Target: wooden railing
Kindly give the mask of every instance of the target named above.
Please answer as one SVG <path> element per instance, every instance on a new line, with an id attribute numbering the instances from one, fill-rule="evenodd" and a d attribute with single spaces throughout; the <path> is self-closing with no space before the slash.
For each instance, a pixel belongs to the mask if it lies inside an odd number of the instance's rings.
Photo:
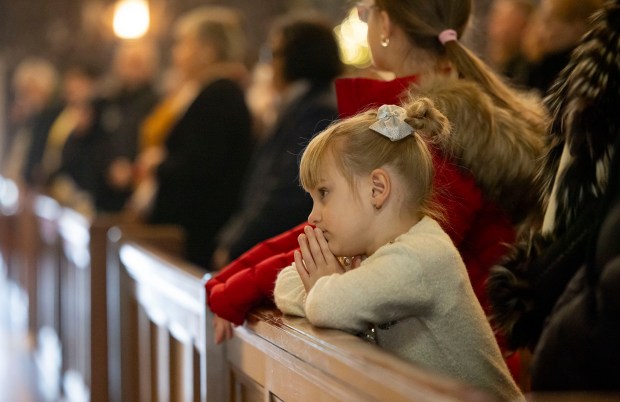
<path id="1" fill-rule="evenodd" d="M 20 234 L 18 247 L 6 247 L 19 263 L 31 263 L 28 278 L 22 280 L 31 301 L 32 331 L 38 332 L 44 327 L 48 337 L 53 334 L 62 346 L 63 397 L 68 400 L 78 400 L 90 396 L 91 401 L 184 401 L 331 400 L 485 400 L 486 395 L 452 381 L 430 375 L 353 336 L 338 331 L 316 330 L 304 320 L 283 317 L 274 309 L 256 310 L 246 325 L 235 329 L 233 340 L 216 347 L 210 330 L 212 317 L 206 305 L 204 285 L 209 275 L 180 258 L 182 235 L 178 228 L 123 225 L 114 217 L 87 218 L 69 209 L 63 208 L 47 197 L 36 195 L 23 204 L 15 219 L 2 219 Z"/>
<path id="2" fill-rule="evenodd" d="M 61 326 L 63 381 L 63 389 L 66 400 L 83 400 L 84 395 L 89 396 L 92 402 L 103 402 L 111 400 L 110 391 L 110 375 L 115 376 L 115 371 L 108 366 L 109 355 L 115 351 L 110 349 L 108 319 L 109 293 L 112 300 L 111 305 L 115 306 L 115 301 L 118 296 L 113 290 L 109 292 L 108 254 L 107 245 L 108 231 L 113 227 L 124 225 L 119 216 L 103 215 L 90 219 L 66 207 L 59 218 L 58 225 L 62 248 L 60 265 L 61 287 L 60 291 L 61 309 Z M 140 233 L 141 239 L 164 249 L 171 253 L 180 253 L 184 236 L 178 227 L 160 227 L 141 231 L 142 225 L 127 225 L 127 232 Z M 112 328 L 117 328 L 116 317 L 113 313 Z"/>
<path id="3" fill-rule="evenodd" d="M 3 232 L 0 236 L 3 266 L 7 277 L 14 291 L 11 302 L 16 310 L 25 309 L 27 313 L 25 318 L 29 329 L 37 328 L 37 297 L 29 297 L 36 294 L 37 283 L 36 278 L 36 260 L 38 244 L 35 240 L 38 235 L 32 206 L 34 197 L 29 193 L 20 189 L 16 183 L 10 180 L 0 177 L 0 228 Z"/>
<path id="4" fill-rule="evenodd" d="M 306 319 L 284 316 L 275 309 L 264 308 L 256 311 L 252 314 L 246 326 L 237 328 L 233 339 L 226 345 L 227 355 L 227 371 L 232 383 L 230 401 L 272 400 L 293 401 L 301 400 L 346 401 L 488 401 L 495 400 L 487 394 L 452 380 L 428 373 L 355 336 L 334 330 L 318 329 L 309 324 Z"/>
<path id="5" fill-rule="evenodd" d="M 122 393 L 119 400 L 144 401 L 293 401 L 304 400 L 340 401 L 344 400 L 365 401 L 439 401 L 494 400 L 486 394 L 451 380 L 429 374 L 352 335 L 338 331 L 314 329 L 306 320 L 284 317 L 275 309 L 261 309 L 254 312 L 246 325 L 235 329 L 233 339 L 221 346 L 216 346 L 210 332 L 212 316 L 206 307 L 204 283 L 209 277 L 191 265 L 145 245 L 120 231 L 110 232 L 111 250 L 116 250 L 121 292 L 120 310 L 126 313 L 121 322 L 121 362 L 119 368 Z"/>
<path id="6" fill-rule="evenodd" d="M 111 215 L 89 219 L 42 195 L 22 194 L 15 206 L 0 199 L 0 248 L 4 275 L 19 286 L 28 299 L 28 325 L 37 342 L 38 358 L 50 381 L 54 381 L 53 365 L 58 364 L 45 356 L 57 353 L 48 349 L 56 343 L 61 346 L 57 383 L 63 400 L 124 401 L 401 401 L 491 401 L 490 395 L 453 380 L 431 374 L 349 334 L 339 331 L 314 328 L 305 319 L 284 316 L 274 308 L 262 307 L 252 312 L 245 325 L 234 328 L 233 338 L 220 346 L 215 345 L 211 329 L 212 315 L 206 305 L 204 284 L 211 276 L 181 258 L 183 235 L 178 227 L 156 227 L 124 224 Z M 529 394 L 528 400 L 543 402 L 565 400 L 613 401 L 617 394 Z"/>
<path id="7" fill-rule="evenodd" d="M 29 191 L 19 191 L 15 184 L 0 177 L 0 248 L 3 274 L 9 283 L 8 289 L 17 293 L 10 298 L 24 300 L 24 306 L 9 306 L 27 309 L 27 329 L 33 340 L 35 359 L 41 371 L 41 382 L 47 396 L 70 401 L 83 401 L 104 402 L 109 400 L 108 356 L 107 285 L 107 232 L 113 226 L 122 224 L 118 216 L 99 216 L 93 219 L 61 206 L 51 198 Z M 180 254 L 184 235 L 178 227 L 161 227 L 156 230 L 142 231 L 143 238 L 172 254 Z M 134 226 L 128 225 L 127 230 Z"/>
<path id="8" fill-rule="evenodd" d="M 160 237 L 156 228 L 125 228 L 112 229 L 109 234 L 110 241 L 108 267 L 110 370 L 110 401 L 193 401 L 206 400 L 205 374 L 206 367 L 206 307 L 204 300 L 203 272 L 167 252 L 162 252 L 163 246 L 156 247 L 144 240 L 148 236 Z M 208 399 L 216 401 L 223 399 L 218 397 Z M 136 243 L 127 244 L 128 238 Z M 169 231 L 168 227 L 159 230 Z"/>

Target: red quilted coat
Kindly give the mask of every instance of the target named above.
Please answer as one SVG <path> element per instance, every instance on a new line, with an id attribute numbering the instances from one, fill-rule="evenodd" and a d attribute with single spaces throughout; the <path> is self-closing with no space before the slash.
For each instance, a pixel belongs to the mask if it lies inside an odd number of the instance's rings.
<path id="1" fill-rule="evenodd" d="M 436 149 L 433 156 L 436 171 L 434 184 L 436 200 L 443 206 L 446 222 L 443 226 L 459 250 L 464 260 L 475 292 L 483 307 L 488 307 L 485 285 L 489 270 L 506 252 L 506 245 L 514 242 L 515 230 L 508 214 L 498 207 L 489 197 L 485 197 L 482 188 L 468 169 L 458 166 L 444 157 Z M 242 324 L 248 312 L 258 304 L 272 301 L 275 280 L 280 270 L 293 262 L 293 251 L 298 247 L 297 238 L 307 223 L 302 223 L 289 231 L 259 244 L 224 268 L 207 283 L 208 303 L 214 313 L 236 324 Z M 361 78 L 336 80 L 338 106 L 342 117 L 350 116 L 361 110 L 386 104 L 401 104 L 401 95 L 411 84 L 416 82 L 416 76 L 386 82 Z M 509 364 L 513 375 L 518 372 L 517 356 L 513 355 Z"/>

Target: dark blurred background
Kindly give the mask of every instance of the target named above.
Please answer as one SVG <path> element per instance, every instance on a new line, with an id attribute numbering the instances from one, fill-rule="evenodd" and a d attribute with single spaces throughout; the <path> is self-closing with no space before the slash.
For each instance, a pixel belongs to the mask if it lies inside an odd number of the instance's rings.
<path id="1" fill-rule="evenodd" d="M 121 40 L 114 34 L 112 23 L 116 0 L 0 0 L 0 149 L 2 151 L 7 121 L 7 108 L 12 98 L 10 78 L 15 66 L 23 59 L 30 56 L 42 57 L 52 62 L 60 70 L 76 62 L 93 64 L 105 72 L 108 68 L 115 47 Z M 172 22 L 182 13 L 200 5 L 224 5 L 238 8 L 244 14 L 249 43 L 247 64 L 249 68 L 257 61 L 269 27 L 274 18 L 291 10 L 315 9 L 331 17 L 335 26 L 340 23 L 355 3 L 351 0 L 225 0 L 221 1 L 197 0 L 149 0 L 150 24 L 147 36 L 155 40 L 160 47 L 163 66 L 168 62 Z M 483 52 L 485 37 L 485 14 L 492 0 L 475 0 L 475 16 L 467 40 L 471 46 L 484 56 Z"/>
<path id="2" fill-rule="evenodd" d="M 116 40 L 111 27 L 115 0 L 0 0 L 0 54 L 9 69 L 17 60 L 29 55 L 37 55 L 45 57 L 59 64 L 77 57 L 90 59 L 94 62 L 106 63 Z M 256 49 L 265 36 L 267 28 L 273 17 L 293 9 L 304 8 L 313 8 L 323 11 L 338 21 L 346 13 L 349 2 L 345 0 L 239 0 L 217 1 L 193 0 L 150 0 L 151 22 L 149 34 L 157 39 L 165 46 L 171 24 L 176 16 L 196 6 L 208 4 L 218 4 L 236 7 L 243 11 L 246 17 L 246 22 L 252 49 Z"/>

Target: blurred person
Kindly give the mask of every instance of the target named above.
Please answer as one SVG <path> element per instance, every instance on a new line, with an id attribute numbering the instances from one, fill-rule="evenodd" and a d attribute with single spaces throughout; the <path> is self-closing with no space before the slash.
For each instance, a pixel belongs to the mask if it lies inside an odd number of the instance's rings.
<path id="1" fill-rule="evenodd" d="M 158 91 L 161 95 L 157 104 L 145 118 L 140 126 L 140 130 L 138 146 L 139 153 L 143 152 L 151 147 L 157 147 L 162 146 L 168 133 L 174 124 L 186 109 L 189 101 L 193 100 L 196 90 L 195 85 L 188 85 L 194 89 L 188 90 L 179 73 L 172 67 L 168 67 L 161 75 L 159 80 Z"/>
<path id="2" fill-rule="evenodd" d="M 536 8 L 533 0 L 496 0 L 492 2 L 488 16 L 488 27 L 487 52 L 491 66 L 497 71 L 512 80 L 514 84 L 524 85 L 527 60 L 522 52 L 522 45 L 523 37 L 531 16 Z"/>
<path id="3" fill-rule="evenodd" d="M 240 207 L 218 235 L 218 248 L 214 256 L 214 267 L 219 268 L 240 255 L 259 242 L 288 229 L 304 219 L 310 210 L 311 201 L 298 184 L 297 162 L 303 148 L 315 134 L 321 131 L 338 117 L 333 81 L 343 70 L 337 42 L 333 33 L 333 28 L 325 17 L 305 15 L 283 17 L 275 23 L 270 35 L 272 86 L 278 96 L 278 116 L 268 137 L 260 144 L 253 156 L 246 174 Z"/>
<path id="4" fill-rule="evenodd" d="M 197 89 L 194 97 L 167 136 L 163 148 L 152 152 L 145 170 L 153 174 L 157 184 L 157 188 L 148 222 L 155 224 L 180 224 L 186 231 L 186 256 L 191 262 L 209 269 L 215 245 L 215 235 L 231 215 L 237 204 L 242 178 L 252 149 L 251 118 L 240 82 L 247 77 L 247 71 L 242 63 L 245 53 L 245 39 L 239 14 L 230 8 L 205 6 L 192 10 L 181 16 L 175 24 L 175 43 L 173 49 L 173 63 L 185 82 L 193 84 Z"/>
<path id="5" fill-rule="evenodd" d="M 12 88 L 14 92 L 14 98 L 9 111 L 11 138 L 6 142 L 8 151 L 3 166 L 4 175 L 20 182 L 32 184 L 35 165 L 41 160 L 42 148 L 35 145 L 46 139 L 51 125 L 57 116 L 61 109 L 58 99 L 59 76 L 57 68 L 48 60 L 37 57 L 30 57 L 21 61 L 15 68 L 12 78 Z"/>
<path id="6" fill-rule="evenodd" d="M 159 69 L 159 53 L 154 43 L 147 41 L 124 42 L 116 49 L 113 61 L 111 81 L 105 89 L 102 100 L 100 124 L 106 138 L 107 145 L 104 178 L 95 195 L 97 210 L 116 212 L 123 209 L 133 190 L 134 163 L 138 152 L 141 125 L 158 101 L 159 96 L 155 88 L 155 82 Z"/>
<path id="7" fill-rule="evenodd" d="M 81 124 L 75 128 L 66 140 L 63 147 L 61 164 L 58 174 L 62 179 L 69 178 L 77 188 L 88 194 L 95 210 L 101 212 L 118 212 L 123 208 L 132 191 L 133 161 L 136 157 L 139 127 L 146 115 L 158 100 L 153 84 L 158 67 L 158 57 L 156 49 L 151 42 L 127 42 L 121 44 L 115 49 L 108 76 L 102 79 L 95 97 L 83 111 Z"/>
<path id="8" fill-rule="evenodd" d="M 37 184 L 45 187 L 49 185 L 60 168 L 63 148 L 69 136 L 76 130 L 85 130 L 91 123 L 91 103 L 96 95 L 100 73 L 97 68 L 89 64 L 77 62 L 70 65 L 64 70 L 62 80 L 62 108 L 59 114 L 52 124 L 46 138 L 42 139 L 46 141 L 40 144 L 42 154 L 40 162 L 36 167 Z"/>
<path id="9" fill-rule="evenodd" d="M 97 213 L 95 197 L 105 181 L 106 156 L 108 145 L 107 139 L 102 129 L 101 119 L 103 107 L 103 102 L 100 98 L 96 98 L 78 108 L 79 114 L 72 129 L 63 144 L 60 157 L 60 165 L 55 173 L 53 173 L 48 188 L 49 193 L 61 203 L 82 211 L 87 211 L 87 216 L 93 216 Z"/>
<path id="10" fill-rule="evenodd" d="M 525 51 L 531 59 L 526 72 L 526 86 L 536 89 L 541 95 L 545 96 L 560 72 L 567 64 L 572 52 L 581 38 L 586 32 L 590 16 L 603 5 L 603 0 L 541 0 L 524 39 L 525 43 Z"/>
<path id="11" fill-rule="evenodd" d="M 507 335 L 510 348 L 527 347 L 533 351 L 532 368 L 532 391 L 596 391 L 620 391 L 620 293 L 620 252 L 618 239 L 620 224 L 620 119 L 618 112 L 620 94 L 620 1 L 607 1 L 602 11 L 596 12 L 591 28 L 574 51 L 566 68 L 552 87 L 546 100 L 553 115 L 553 122 L 547 140 L 552 146 L 542 165 L 540 175 L 545 178 L 546 187 L 541 195 L 546 201 L 545 220 L 517 245 L 503 263 L 493 268 L 489 281 L 489 292 L 493 309 L 493 319 L 500 330 Z"/>
<path id="12" fill-rule="evenodd" d="M 264 141 L 270 135 L 274 125 L 278 116 L 278 107 L 277 107 L 279 96 L 273 84 L 273 69 L 271 65 L 272 55 L 271 50 L 268 45 L 263 45 L 259 56 L 259 60 L 253 68 L 251 74 L 251 83 L 246 92 L 246 97 L 248 104 L 253 116 L 253 123 L 254 125 L 253 134 L 257 143 Z"/>
<path id="13" fill-rule="evenodd" d="M 162 75 L 160 90 L 162 94 L 160 101 L 154 106 L 152 110 L 145 118 L 140 126 L 139 135 L 138 154 L 135 160 L 133 176 L 133 191 L 124 208 L 124 219 L 128 221 L 144 221 L 151 212 L 157 187 L 156 179 L 152 173 L 152 167 L 159 162 L 166 138 L 194 100 L 200 88 L 197 82 L 185 77 L 172 64 Z"/>

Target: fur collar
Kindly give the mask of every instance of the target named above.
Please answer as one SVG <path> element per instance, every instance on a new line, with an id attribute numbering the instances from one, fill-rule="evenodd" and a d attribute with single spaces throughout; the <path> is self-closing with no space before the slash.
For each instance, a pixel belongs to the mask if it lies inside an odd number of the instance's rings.
<path id="1" fill-rule="evenodd" d="M 509 213 L 515 223 L 523 220 L 529 211 L 540 210 L 538 193 L 537 167 L 544 153 L 545 146 L 544 137 L 545 122 L 543 118 L 539 121 L 531 122 L 515 112 L 498 106 L 476 83 L 463 79 L 442 79 L 415 84 L 413 92 L 417 96 L 428 96 L 449 119 L 453 128 L 451 140 L 448 151 L 457 163 L 472 174 L 487 197 L 497 203 Z M 532 98 L 530 102 L 538 102 Z"/>

